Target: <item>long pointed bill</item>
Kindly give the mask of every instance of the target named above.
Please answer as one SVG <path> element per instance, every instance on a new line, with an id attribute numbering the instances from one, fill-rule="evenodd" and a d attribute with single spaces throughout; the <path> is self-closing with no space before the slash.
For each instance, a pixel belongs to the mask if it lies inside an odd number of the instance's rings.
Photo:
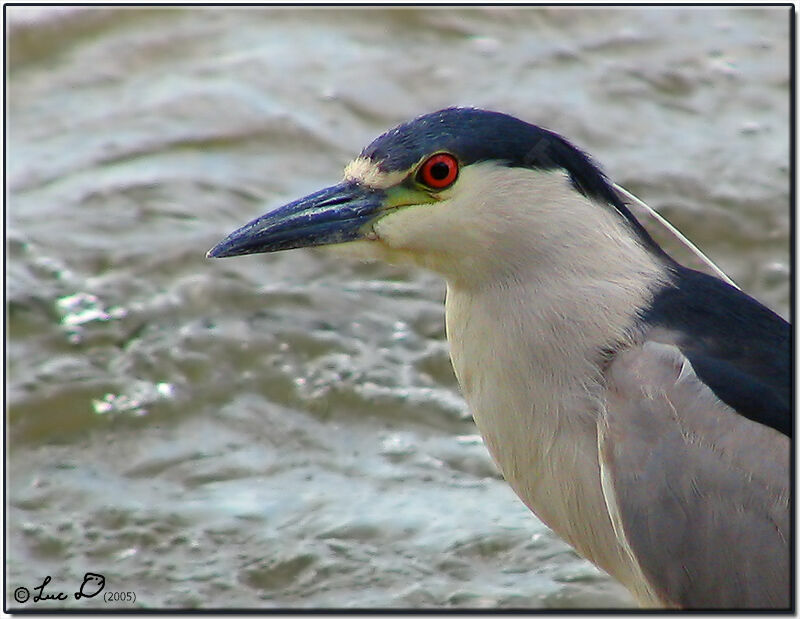
<path id="1" fill-rule="evenodd" d="M 345 181 L 285 205 L 254 220 L 235 231 L 208 252 L 207 257 L 225 257 L 347 242 L 363 238 L 365 225 L 374 218 L 384 206 L 385 195 L 383 191 L 368 188 L 351 181 Z"/>

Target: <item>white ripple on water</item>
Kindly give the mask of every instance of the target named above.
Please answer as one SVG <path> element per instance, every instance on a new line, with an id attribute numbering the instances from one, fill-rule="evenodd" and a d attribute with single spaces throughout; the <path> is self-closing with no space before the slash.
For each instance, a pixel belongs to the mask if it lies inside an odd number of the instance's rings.
<path id="1" fill-rule="evenodd" d="M 73 343 L 79 343 L 82 338 L 84 325 L 98 321 L 104 322 L 121 318 L 127 315 L 127 310 L 120 306 L 114 306 L 107 308 L 97 296 L 86 292 L 78 292 L 73 294 L 59 298 L 56 302 L 56 306 L 61 317 L 61 323 L 67 332 L 69 341 Z"/>
<path id="2" fill-rule="evenodd" d="M 174 385 L 166 382 L 152 383 L 145 381 L 139 381 L 132 386 L 130 394 L 119 394 L 107 393 L 100 399 L 92 400 L 92 406 L 96 414 L 100 415 L 130 413 L 136 416 L 148 415 L 148 411 L 145 406 L 158 401 L 172 398 L 174 394 Z"/>

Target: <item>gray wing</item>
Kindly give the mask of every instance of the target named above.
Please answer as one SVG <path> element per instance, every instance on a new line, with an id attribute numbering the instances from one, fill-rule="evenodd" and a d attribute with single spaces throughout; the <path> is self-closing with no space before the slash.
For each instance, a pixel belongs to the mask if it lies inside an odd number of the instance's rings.
<path id="1" fill-rule="evenodd" d="M 602 486 L 617 535 L 633 557 L 653 590 L 668 604 L 686 608 L 790 608 L 790 524 L 789 511 L 790 481 L 790 442 L 787 436 L 742 416 L 718 399 L 695 373 L 686 357 L 674 346 L 647 341 L 643 346 L 622 353 L 607 367 L 608 393 L 607 409 L 598 426 Z"/>

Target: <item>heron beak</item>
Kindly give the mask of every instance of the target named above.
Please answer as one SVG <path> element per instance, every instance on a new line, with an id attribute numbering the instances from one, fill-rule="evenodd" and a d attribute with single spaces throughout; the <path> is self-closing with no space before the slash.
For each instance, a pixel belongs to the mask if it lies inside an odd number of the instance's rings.
<path id="1" fill-rule="evenodd" d="M 232 233 L 208 252 L 206 256 L 215 258 L 277 251 L 305 247 L 342 243 L 363 238 L 368 228 L 367 224 L 373 220 L 385 206 L 386 192 L 363 186 L 353 181 L 345 181 L 337 185 L 326 188 L 278 208 L 255 219 Z"/>

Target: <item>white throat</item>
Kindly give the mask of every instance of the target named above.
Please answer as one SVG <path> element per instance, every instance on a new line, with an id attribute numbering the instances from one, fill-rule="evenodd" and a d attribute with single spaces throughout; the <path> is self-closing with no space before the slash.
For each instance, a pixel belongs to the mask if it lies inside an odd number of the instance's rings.
<path id="1" fill-rule="evenodd" d="M 646 307 L 656 286 L 666 278 L 665 266 L 637 242 L 617 213 L 572 191 L 566 204 L 565 192 L 554 192 L 559 201 L 548 208 L 537 208 L 538 226 L 547 230 L 531 239 L 515 234 L 508 255 L 517 257 L 506 277 L 471 285 L 459 276 L 449 278 L 446 309 L 447 331 L 454 369 L 477 425 L 492 456 L 515 491 L 541 519 L 585 555 L 630 587 L 641 581 L 623 550 L 617 552 L 611 520 L 595 517 L 606 510 L 599 477 L 596 421 L 604 403 L 598 396 L 600 352 L 626 344 L 632 337 L 636 309 Z M 645 603 L 650 593 L 641 591 L 638 596 Z"/>

